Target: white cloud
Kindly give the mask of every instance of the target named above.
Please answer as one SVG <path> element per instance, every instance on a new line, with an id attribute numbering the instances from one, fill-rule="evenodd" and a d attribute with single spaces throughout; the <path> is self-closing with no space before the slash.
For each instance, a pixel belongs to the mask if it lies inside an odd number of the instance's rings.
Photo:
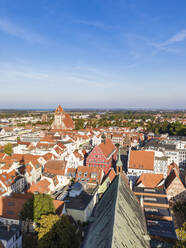
<path id="1" fill-rule="evenodd" d="M 0 31 L 2 31 L 8 34 L 22 39 L 27 41 L 31 43 L 43 43 L 45 40 L 41 35 L 31 32 L 20 27 L 19 27 L 11 22 L 5 19 L 0 19 Z"/>
<path id="2" fill-rule="evenodd" d="M 108 25 L 102 22 L 98 21 L 91 21 L 81 20 L 77 20 L 74 22 L 81 24 L 94 27 L 104 29 L 110 29 L 115 28 L 111 25 Z"/>
<path id="3" fill-rule="evenodd" d="M 181 31 L 177 33 L 173 36 L 166 42 L 164 43 L 166 44 L 169 45 L 167 44 L 172 44 L 178 42 L 184 41 L 186 38 L 186 30 L 181 30 Z"/>
<path id="4" fill-rule="evenodd" d="M 179 51 L 172 46 L 177 43 L 182 42 L 185 40 L 186 40 L 186 30 L 181 30 L 181 31 L 177 33 L 167 40 L 161 43 L 152 42 L 148 42 L 148 44 L 158 49 L 159 50 L 163 50 L 167 52 L 175 52 Z"/>

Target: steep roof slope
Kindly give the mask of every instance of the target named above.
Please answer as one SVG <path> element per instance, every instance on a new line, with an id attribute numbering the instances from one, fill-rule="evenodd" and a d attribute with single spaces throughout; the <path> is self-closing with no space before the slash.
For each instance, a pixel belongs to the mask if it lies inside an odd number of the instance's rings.
<path id="1" fill-rule="evenodd" d="M 154 152 L 152 151 L 141 151 L 131 150 L 130 154 L 129 167 L 130 168 L 138 169 L 149 170 L 154 170 Z"/>
<path id="2" fill-rule="evenodd" d="M 105 156 L 106 158 L 110 156 L 111 153 L 115 150 L 116 150 L 116 147 L 115 147 L 110 139 L 106 139 L 105 143 L 101 143 L 99 146 L 99 147 Z"/>
<path id="3" fill-rule="evenodd" d="M 67 129 L 68 128 L 74 128 L 74 123 L 72 119 L 69 114 L 68 115 L 66 112 L 65 117 L 63 121 Z"/>
<path id="4" fill-rule="evenodd" d="M 161 182 L 162 183 L 164 179 L 164 178 L 163 174 L 159 174 L 147 173 L 142 173 L 138 179 L 136 183 L 136 185 L 138 185 L 142 183 L 144 187 L 150 188 L 154 188 L 159 186 Z"/>
<path id="5" fill-rule="evenodd" d="M 105 193 L 95 209 L 94 215 L 93 222 L 90 227 L 87 235 L 83 244 L 83 248 L 101 248 L 105 247 L 112 248 L 119 248 L 128 247 L 132 248 L 136 247 L 141 248 L 149 247 L 149 241 L 145 240 L 144 234 L 146 233 L 145 217 L 144 216 L 141 208 L 136 197 L 125 182 L 123 178 L 120 175 L 115 178 L 113 182 Z"/>

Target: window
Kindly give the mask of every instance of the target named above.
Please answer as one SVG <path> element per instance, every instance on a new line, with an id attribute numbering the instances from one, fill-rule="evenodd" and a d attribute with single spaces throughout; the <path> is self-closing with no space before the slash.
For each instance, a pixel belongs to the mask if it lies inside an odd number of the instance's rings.
<path id="1" fill-rule="evenodd" d="M 147 201 L 157 201 L 157 199 L 153 197 L 144 197 L 144 200 Z"/>
<path id="2" fill-rule="evenodd" d="M 6 213 L 10 215 L 13 215 L 15 213 L 13 211 L 7 210 Z"/>
<path id="3" fill-rule="evenodd" d="M 150 192 L 157 192 L 153 189 L 149 189 L 145 188 L 144 191 L 148 191 L 147 192 L 149 191 Z"/>
<path id="4" fill-rule="evenodd" d="M 8 206 L 14 206 L 15 205 L 14 202 L 8 202 Z"/>

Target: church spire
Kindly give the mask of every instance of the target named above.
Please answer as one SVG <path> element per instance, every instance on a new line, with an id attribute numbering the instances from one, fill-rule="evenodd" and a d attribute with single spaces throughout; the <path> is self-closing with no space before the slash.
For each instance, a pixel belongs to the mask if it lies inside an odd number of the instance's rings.
<path id="1" fill-rule="evenodd" d="M 55 112 L 58 113 L 64 113 L 64 111 L 62 107 L 60 106 L 62 105 L 58 105 L 58 106 Z"/>

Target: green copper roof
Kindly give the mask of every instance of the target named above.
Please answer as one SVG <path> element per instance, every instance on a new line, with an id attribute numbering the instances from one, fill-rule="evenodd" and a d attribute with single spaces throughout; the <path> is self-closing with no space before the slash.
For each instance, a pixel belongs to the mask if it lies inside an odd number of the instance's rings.
<path id="1" fill-rule="evenodd" d="M 146 240 L 145 235 L 146 234 L 145 219 L 141 208 L 136 198 L 133 193 L 120 175 L 115 178 L 113 182 L 103 196 L 97 206 L 94 213 L 93 223 L 91 223 L 88 233 L 84 241 L 83 248 L 122 248 L 126 247 L 131 248 L 144 248 L 149 247 L 149 241 Z"/>
<path id="2" fill-rule="evenodd" d="M 121 167 L 123 166 L 123 164 L 121 160 L 120 154 L 120 150 L 119 148 L 118 154 L 118 158 L 116 164 L 116 166 Z"/>

